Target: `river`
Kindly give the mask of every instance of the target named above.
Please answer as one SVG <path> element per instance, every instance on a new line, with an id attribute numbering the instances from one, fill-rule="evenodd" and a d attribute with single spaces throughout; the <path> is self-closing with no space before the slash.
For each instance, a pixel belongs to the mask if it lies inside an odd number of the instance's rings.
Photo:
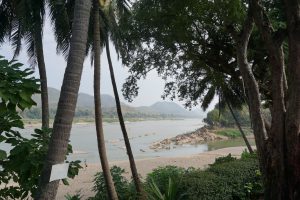
<path id="1" fill-rule="evenodd" d="M 183 156 L 195 154 L 211 150 L 232 146 L 239 146 L 244 145 L 243 141 L 239 139 L 224 141 L 213 142 L 208 144 L 188 145 L 174 146 L 176 147 L 169 150 L 162 150 L 156 151 L 148 148 L 152 143 L 184 133 L 194 130 L 203 126 L 204 124 L 201 119 L 182 119 L 178 120 L 162 120 L 148 121 L 126 122 L 127 131 L 129 136 L 132 149 L 135 159 L 149 158 L 162 157 Z M 69 156 L 67 160 L 81 160 L 82 162 L 93 163 L 99 163 L 99 157 L 97 147 L 97 142 L 94 124 L 74 124 L 72 128 L 70 140 L 71 144 L 72 144 L 74 153 Z M 120 123 L 104 123 L 104 130 L 107 152 L 109 161 L 126 160 L 127 156 L 124 142 L 119 124 Z M 26 136 L 33 132 L 34 127 L 28 127 L 20 132 Z"/>

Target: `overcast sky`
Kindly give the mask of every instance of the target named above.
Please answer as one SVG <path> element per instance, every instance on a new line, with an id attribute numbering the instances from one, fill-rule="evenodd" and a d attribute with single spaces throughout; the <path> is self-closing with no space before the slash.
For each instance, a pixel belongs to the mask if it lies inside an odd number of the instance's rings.
<path id="1" fill-rule="evenodd" d="M 44 54 L 48 79 L 48 87 L 52 87 L 57 89 L 61 88 L 64 72 L 65 72 L 66 62 L 63 56 L 56 54 L 56 43 L 52 32 L 52 28 L 48 20 L 46 20 L 43 36 Z M 135 98 L 132 104 L 134 106 L 139 106 L 150 105 L 158 101 L 162 101 L 161 96 L 163 94 L 164 82 L 161 78 L 157 76 L 156 72 L 151 72 L 145 80 L 141 80 L 139 83 L 140 90 L 139 91 L 139 96 Z M 81 81 L 80 92 L 86 93 L 92 95 L 93 93 L 93 69 L 91 66 L 90 61 L 87 57 L 84 64 L 84 68 Z M 106 56 L 106 52 L 104 51 L 101 57 L 101 94 L 109 94 L 113 96 L 113 91 L 111 85 L 110 78 Z M 128 72 L 127 68 L 121 65 L 121 61 L 118 60 L 116 54 L 113 49 L 111 44 L 112 60 L 115 70 L 115 74 L 119 92 L 121 93 L 121 89 L 124 82 L 129 73 Z M 13 55 L 13 51 L 11 47 L 8 42 L 0 46 L 0 55 L 2 55 L 7 59 L 11 59 Z M 26 47 L 24 44 L 22 51 L 20 55 L 17 59 L 21 62 L 28 66 L 29 66 L 28 60 L 26 52 Z M 38 77 L 38 71 L 36 66 L 35 76 Z M 120 95 L 122 101 L 125 101 L 122 95 Z M 183 104 L 179 102 L 175 100 L 176 103 Z"/>

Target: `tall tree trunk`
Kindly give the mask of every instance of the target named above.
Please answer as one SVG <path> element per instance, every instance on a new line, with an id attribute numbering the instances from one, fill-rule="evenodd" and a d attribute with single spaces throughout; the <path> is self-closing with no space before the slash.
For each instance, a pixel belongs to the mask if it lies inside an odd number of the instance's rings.
<path id="1" fill-rule="evenodd" d="M 106 39 L 106 48 L 107 58 L 108 60 L 112 84 L 115 98 L 117 110 L 119 121 L 123 135 L 127 152 L 129 158 L 130 166 L 133 178 L 137 191 L 139 195 L 139 199 L 144 200 L 146 199 L 146 196 L 142 186 L 142 184 L 139 177 L 134 159 L 134 158 L 131 147 L 127 132 L 124 121 L 122 113 L 120 101 L 117 88 L 115 79 L 114 74 L 114 72 L 110 55 L 109 45 L 109 41 L 107 36 Z"/>
<path id="2" fill-rule="evenodd" d="M 248 149 L 251 154 L 254 153 L 252 148 L 242 128 L 235 114 L 234 113 L 234 112 L 230 104 L 227 100 L 228 99 L 225 99 L 229 109 L 231 113 L 231 115 L 232 115 L 239 130 L 243 138 Z"/>
<path id="3" fill-rule="evenodd" d="M 109 199 L 113 200 L 117 200 L 118 198 L 112 178 L 107 157 L 105 143 L 103 130 L 102 115 L 101 103 L 100 80 L 100 43 L 100 23 L 99 16 L 100 18 L 99 11 L 99 0 L 93 0 L 93 25 L 94 33 L 93 37 L 94 43 L 94 92 L 95 114 L 95 121 L 97 137 L 98 149 L 99 154 L 102 168 L 103 172 Z"/>
<path id="4" fill-rule="evenodd" d="M 247 58 L 247 52 L 249 40 L 253 27 L 253 20 L 252 16 L 248 13 L 247 19 L 245 21 L 242 32 L 239 34 L 234 33 L 233 36 L 236 41 L 237 60 L 238 64 L 248 95 L 250 112 L 253 125 L 253 129 L 257 150 L 259 156 L 259 160 L 261 169 L 265 175 L 265 172 L 263 166 L 265 166 L 266 146 L 265 148 L 266 140 L 266 130 L 261 110 L 261 102 L 258 85 L 256 81 L 253 73 Z"/>
<path id="5" fill-rule="evenodd" d="M 56 115 L 53 127 L 53 131 L 50 139 L 48 152 L 46 158 L 41 176 L 38 191 L 35 199 L 46 200 L 54 200 L 56 195 L 59 184 L 59 180 L 49 182 L 49 177 L 50 179 L 52 165 L 57 164 L 64 163 L 65 158 L 69 141 L 70 133 L 74 116 L 82 72 L 85 55 L 89 21 L 91 6 L 91 0 L 76 0 L 75 3 L 74 16 L 72 30 L 72 36 L 70 46 L 70 52 L 62 86 Z"/>
<path id="6" fill-rule="evenodd" d="M 288 192 L 286 168 L 286 146 L 285 131 L 286 93 L 287 88 L 285 74 L 284 56 L 282 44 L 285 37 L 285 33 L 279 31 L 275 32 L 265 10 L 263 9 L 261 0 L 252 0 L 251 3 L 252 11 L 255 23 L 256 24 L 267 49 L 272 75 L 272 85 L 271 89 L 272 99 L 271 113 L 272 117 L 271 126 L 268 132 L 269 141 L 267 149 L 269 153 L 265 167 L 267 172 L 265 186 L 265 199 L 288 199 Z M 274 36 L 276 32 L 277 37 Z"/>
<path id="7" fill-rule="evenodd" d="M 41 84 L 41 98 L 42 118 L 42 128 L 49 128 L 49 110 L 48 95 L 47 78 L 45 62 L 44 60 L 43 45 L 41 31 L 42 33 L 41 26 L 39 29 L 35 30 L 34 36 L 34 42 L 37 59 L 39 73 Z"/>
<path id="8" fill-rule="evenodd" d="M 287 147 L 286 151 L 287 157 L 287 161 L 286 165 L 287 167 L 288 183 L 290 199 L 297 200 L 295 199 L 300 199 L 300 0 L 285 0 L 286 7 L 289 44 L 289 57 L 288 70 L 289 78 L 288 97 L 286 120 L 285 134 Z"/>

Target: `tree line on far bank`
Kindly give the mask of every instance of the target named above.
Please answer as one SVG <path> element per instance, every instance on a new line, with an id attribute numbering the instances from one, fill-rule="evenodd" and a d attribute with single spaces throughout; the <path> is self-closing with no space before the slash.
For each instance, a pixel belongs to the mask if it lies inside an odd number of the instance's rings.
<path id="1" fill-rule="evenodd" d="M 222 127 L 237 127 L 236 122 L 233 116 L 228 107 L 220 108 L 219 104 L 216 104 L 215 108 L 212 110 L 208 112 L 206 117 L 203 121 L 209 125 L 211 126 Z M 249 108 L 245 105 L 240 108 L 237 108 L 233 109 L 234 114 L 241 126 L 249 128 L 251 128 L 251 121 L 249 112 Z M 270 114 L 267 109 L 263 109 L 263 113 L 266 118 L 270 119 Z"/>

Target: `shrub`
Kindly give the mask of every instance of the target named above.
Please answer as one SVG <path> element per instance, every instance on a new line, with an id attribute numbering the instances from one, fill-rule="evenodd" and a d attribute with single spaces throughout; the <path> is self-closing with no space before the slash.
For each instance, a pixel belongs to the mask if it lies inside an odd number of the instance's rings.
<path id="1" fill-rule="evenodd" d="M 176 185 L 178 181 L 179 182 L 186 170 L 183 168 L 175 166 L 166 166 L 164 167 L 159 167 L 155 169 L 150 173 L 147 175 L 146 180 L 146 189 L 148 189 L 152 182 L 154 182 L 163 195 L 164 193 L 165 195 L 169 182 L 169 178 L 172 178 L 172 182 L 173 180 Z"/>
<path id="2" fill-rule="evenodd" d="M 256 159 L 249 158 L 249 159 L 232 160 L 227 162 L 221 162 L 211 165 L 211 167 L 204 171 L 200 170 L 195 170 L 185 174 L 182 179 L 180 191 L 182 192 L 186 192 L 187 196 L 186 195 L 185 199 L 198 200 L 198 199 L 205 200 L 216 200 L 220 199 L 224 200 L 239 199 L 249 199 L 249 192 L 245 186 L 249 185 L 249 183 L 256 183 L 262 180 L 258 179 L 256 173 L 258 169 L 258 163 Z"/>
<path id="3" fill-rule="evenodd" d="M 113 166 L 110 170 L 112 177 L 119 199 L 120 200 L 122 200 L 135 199 L 136 193 L 132 183 L 128 182 L 126 178 L 122 175 L 125 173 L 125 170 L 119 167 L 115 166 Z M 88 199 L 93 200 L 104 200 L 108 199 L 108 197 L 106 185 L 104 177 L 103 172 L 98 172 L 95 176 L 94 180 L 94 184 L 93 191 L 96 192 L 95 196 Z"/>
<path id="4" fill-rule="evenodd" d="M 257 153 L 255 150 L 254 153 L 249 153 L 246 148 L 242 153 L 241 155 L 241 159 L 246 159 L 250 158 L 257 159 L 258 157 L 257 158 Z"/>
<path id="5" fill-rule="evenodd" d="M 50 139 L 51 129 L 34 129 L 35 133 L 31 135 L 31 139 L 23 138 L 20 133 L 16 131 L 10 131 L 10 133 L 6 132 L 5 134 L 6 138 L 3 142 L 9 144 L 12 148 L 6 158 L 1 160 L 0 165 L 2 167 L 2 171 L 0 173 L 0 184 L 7 184 L 11 182 L 17 183 L 14 186 L 6 187 L 0 189 L 1 196 L 0 199 L 12 198 L 13 199 L 28 199 L 28 196 L 34 197 L 35 193 L 36 193 L 39 181 L 39 177 L 43 168 L 44 160 L 47 153 L 48 147 L 48 143 Z M 69 166 L 68 175 L 69 178 L 73 178 L 78 174 L 80 167 L 80 161 L 72 161 Z M 67 154 L 72 153 L 72 147 L 69 143 Z M 69 183 L 64 178 L 63 183 L 67 185 Z"/>
<path id="6" fill-rule="evenodd" d="M 162 193 L 152 178 L 151 181 L 148 187 L 149 187 L 149 192 L 148 196 L 149 200 L 180 200 L 184 198 L 185 194 L 179 194 L 178 191 L 179 186 L 180 182 L 176 182 L 175 184 L 174 180 L 170 177 L 169 178 L 168 184 L 166 187 L 166 192 L 164 193 Z"/>
<path id="7" fill-rule="evenodd" d="M 234 156 L 233 158 L 231 154 L 228 154 L 227 156 L 216 158 L 214 163 L 212 164 L 210 164 L 210 166 L 214 166 L 220 164 L 229 162 L 237 160 L 236 159 Z"/>

